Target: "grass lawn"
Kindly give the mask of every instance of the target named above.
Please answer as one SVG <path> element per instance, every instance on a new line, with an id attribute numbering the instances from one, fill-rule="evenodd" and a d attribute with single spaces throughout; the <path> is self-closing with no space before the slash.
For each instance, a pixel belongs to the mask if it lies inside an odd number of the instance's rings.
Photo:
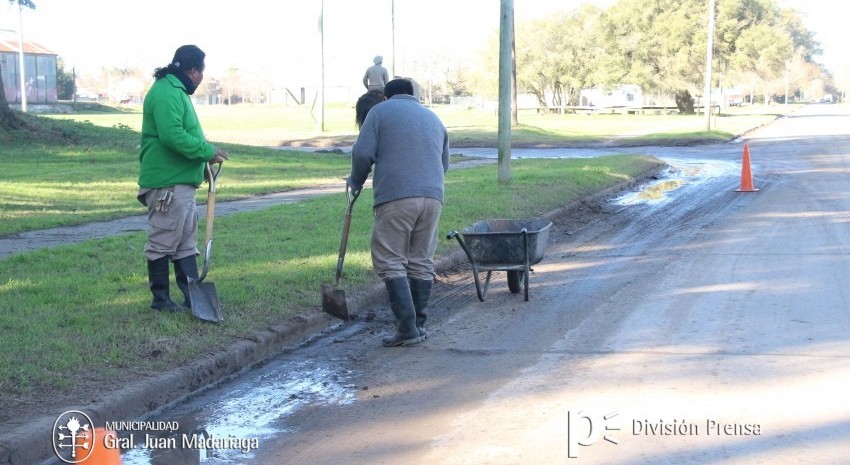
<path id="1" fill-rule="evenodd" d="M 588 115 L 520 112 L 518 126 L 512 129 L 512 143 L 517 146 L 557 146 L 598 142 L 611 137 L 627 138 L 631 144 L 640 144 L 650 140 L 654 143 L 724 141 L 744 133 L 799 107 L 799 105 L 760 105 L 730 108 L 712 118 L 712 132 L 706 131 L 706 121 L 703 115 L 632 115 L 608 114 Z M 325 133 L 320 132 L 314 117 L 316 113 L 306 106 L 244 105 L 232 106 L 196 106 L 207 137 L 212 140 L 263 146 L 276 146 L 285 141 L 306 141 L 315 145 L 350 144 L 356 137 L 353 105 L 333 104 L 326 108 Z M 453 147 L 495 147 L 497 143 L 497 113 L 492 111 L 443 105 L 432 107 L 449 129 Z M 99 126 L 131 128 L 138 131 L 141 126 L 141 110 L 137 107 L 118 112 L 85 112 L 73 115 L 56 115 L 55 118 L 87 121 Z"/>
<path id="2" fill-rule="evenodd" d="M 103 127 L 92 124 L 39 119 L 32 122 L 54 130 L 53 138 L 19 136 L 13 141 L 0 141 L 4 146 L 0 159 L 4 167 L 0 177 L 0 236 L 23 231 L 109 219 L 144 213 L 145 209 L 135 198 L 137 188 L 139 134 L 124 127 Z M 343 154 L 277 150 L 260 147 L 224 144 L 232 159 L 225 164 L 218 186 L 217 199 L 222 201 L 338 181 L 350 171 L 350 156 Z"/>

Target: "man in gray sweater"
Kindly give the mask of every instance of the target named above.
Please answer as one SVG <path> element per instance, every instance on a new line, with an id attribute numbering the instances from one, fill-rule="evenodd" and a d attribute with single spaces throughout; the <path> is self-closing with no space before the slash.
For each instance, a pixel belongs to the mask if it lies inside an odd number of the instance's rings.
<path id="1" fill-rule="evenodd" d="M 388 100 L 373 107 L 366 117 L 357 140 L 352 149 L 352 171 L 347 181 L 353 190 L 361 190 L 373 166 L 374 212 L 375 221 L 371 241 L 372 266 L 385 283 L 391 308 L 396 320 L 396 335 L 382 339 L 384 346 L 413 345 L 428 337 L 425 329 L 426 311 L 435 274 L 433 260 L 438 238 L 437 226 L 442 207 L 444 188 L 444 177 L 449 165 L 447 130 L 438 117 L 414 98 L 412 81 L 396 78 L 385 85 L 385 93 Z"/>
<path id="2" fill-rule="evenodd" d="M 382 66 L 382 56 L 378 55 L 373 60 L 374 65 L 367 68 L 362 80 L 364 86 L 366 87 L 367 91 L 371 91 L 375 90 L 383 92 L 384 87 L 389 80 L 387 69 Z"/>

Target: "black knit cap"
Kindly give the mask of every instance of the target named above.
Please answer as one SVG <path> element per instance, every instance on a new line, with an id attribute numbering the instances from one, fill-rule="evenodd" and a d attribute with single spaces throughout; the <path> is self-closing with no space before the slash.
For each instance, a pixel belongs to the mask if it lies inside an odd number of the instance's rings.
<path id="1" fill-rule="evenodd" d="M 204 65 L 205 53 L 198 47 L 194 45 L 183 45 L 177 49 L 171 62 L 171 65 L 180 70 L 185 71 L 194 68 L 201 70 L 204 70 Z"/>

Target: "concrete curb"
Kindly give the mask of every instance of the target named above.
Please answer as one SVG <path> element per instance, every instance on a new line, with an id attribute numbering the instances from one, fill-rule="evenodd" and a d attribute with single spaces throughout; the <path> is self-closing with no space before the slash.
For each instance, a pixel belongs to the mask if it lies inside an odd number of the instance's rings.
<path id="1" fill-rule="evenodd" d="M 63 410 L 77 410 L 86 413 L 96 425 L 109 421 L 141 417 L 180 402 L 224 381 L 239 375 L 288 348 L 293 348 L 310 338 L 344 324 L 321 312 L 312 314 L 298 315 L 281 325 L 256 333 L 251 341 L 240 341 L 225 351 L 187 366 L 171 370 L 153 378 L 138 382 L 114 393 L 101 401 L 87 405 L 69 406 Z M 55 459 L 51 439 L 53 424 L 61 412 L 57 411 L 55 416 L 45 416 L 35 419 L 22 427 L 0 433 L 0 465 L 30 465 L 42 463 Z M 571 212 L 586 202 L 596 202 L 633 187 L 658 174 L 667 165 L 659 165 L 630 180 L 539 215 L 549 220 Z M 386 301 L 383 283 L 377 283 L 360 291 L 352 292 L 346 297 L 351 314 L 360 320 L 366 310 Z M 468 261 L 462 249 L 458 248 L 435 263 L 438 272 L 446 271 Z"/>

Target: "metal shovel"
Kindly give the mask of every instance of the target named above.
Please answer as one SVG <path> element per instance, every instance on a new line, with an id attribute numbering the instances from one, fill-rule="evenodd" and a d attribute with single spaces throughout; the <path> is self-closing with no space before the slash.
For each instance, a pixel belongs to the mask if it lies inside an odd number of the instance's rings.
<path id="1" fill-rule="evenodd" d="M 322 307 L 325 312 L 333 316 L 346 321 L 350 319 L 344 290 L 338 288 L 339 281 L 341 276 L 348 240 L 353 206 L 361 190 L 353 191 L 346 184 L 346 193 L 347 205 L 342 233 L 334 284 L 332 285 L 322 284 Z"/>
<path id="2" fill-rule="evenodd" d="M 215 204 L 215 185 L 222 168 L 222 164 L 218 164 L 218 168 L 213 172 L 211 165 L 207 162 L 206 167 L 208 178 L 209 188 L 206 214 L 205 253 L 202 273 L 197 281 L 189 277 L 188 286 L 190 295 L 192 315 L 202 320 L 217 323 L 222 322 L 221 307 L 214 283 L 209 281 L 204 282 L 208 272 L 211 258 L 211 254 Z"/>

